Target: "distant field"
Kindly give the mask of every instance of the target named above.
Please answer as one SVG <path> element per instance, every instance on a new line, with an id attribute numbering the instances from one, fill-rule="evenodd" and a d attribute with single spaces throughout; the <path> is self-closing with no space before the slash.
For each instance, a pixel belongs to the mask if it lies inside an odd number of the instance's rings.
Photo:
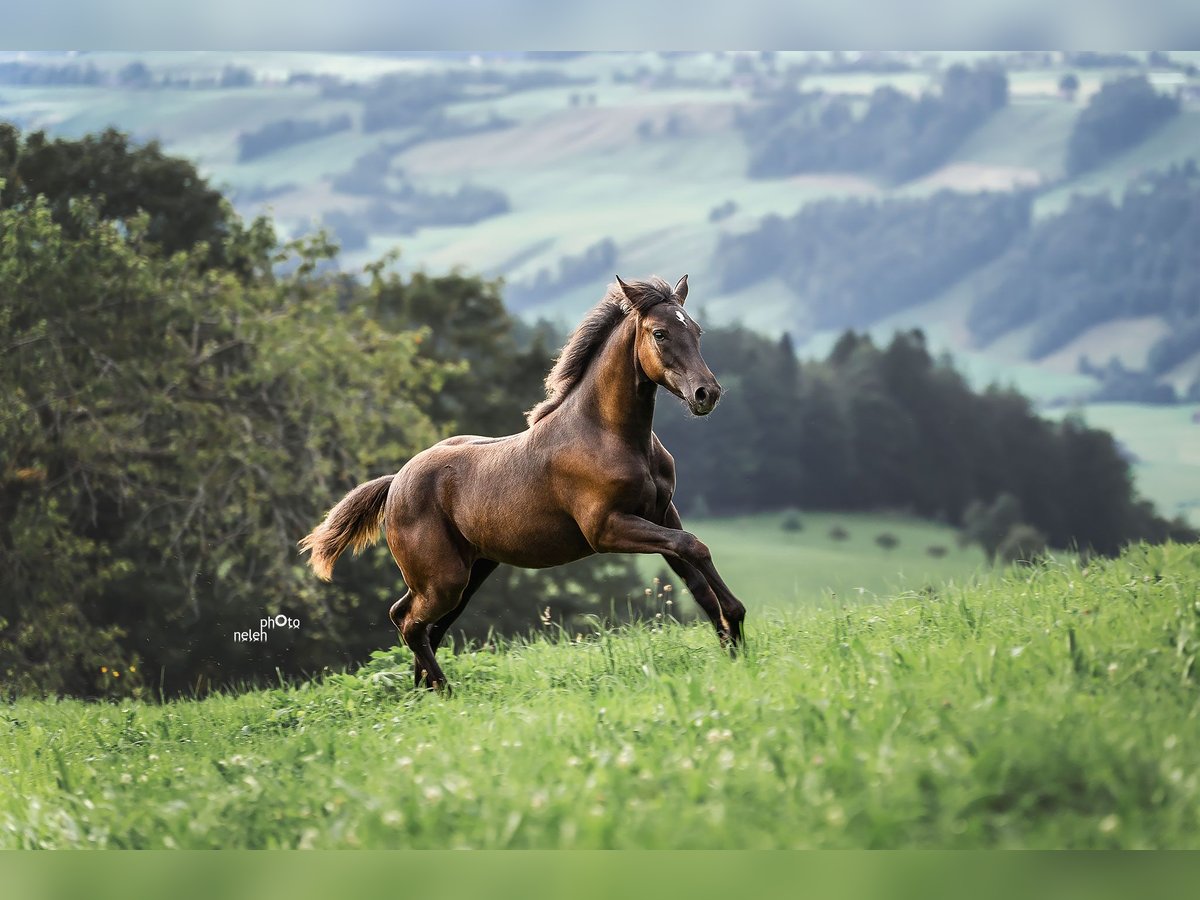
<path id="1" fill-rule="evenodd" d="M 797 515 L 804 527 L 799 533 L 782 529 L 783 513 L 715 519 L 685 519 L 684 525 L 708 545 L 727 584 L 754 610 L 777 610 L 835 602 L 871 602 L 880 596 L 952 581 L 962 584 L 988 572 L 984 556 L 977 547 L 959 548 L 956 542 L 957 532 L 951 527 L 906 517 L 856 513 L 801 512 Z M 900 540 L 894 550 L 887 551 L 875 544 L 875 538 L 886 531 Z M 657 574 L 665 565 L 656 557 L 641 560 L 646 575 Z M 833 540 L 828 532 L 839 525 L 850 534 L 847 540 Z M 934 559 L 926 551 L 931 546 L 946 548 L 947 556 Z"/>
<path id="2" fill-rule="evenodd" d="M 162 703 L 19 700 L 0 709 L 0 847 L 9 848 L 1040 848 L 1198 848 L 1200 842 L 1200 781 L 1194 764 L 1200 737 L 1195 660 L 1200 648 L 1194 602 L 1200 587 L 1200 547 L 1135 548 L 1117 561 L 1055 562 L 971 586 L 944 586 L 831 609 L 800 608 L 752 621 L 746 653 L 730 661 L 705 625 L 600 632 L 578 643 L 545 637 L 479 652 L 444 653 L 454 697 L 415 694 L 407 650 L 380 651 L 363 670 L 279 688 Z"/>
<path id="3" fill-rule="evenodd" d="M 1007 107 L 994 115 L 967 139 L 953 156 L 954 161 L 1015 168 L 1036 172 L 1043 181 L 1054 181 L 1062 176 L 1067 141 L 1079 109 L 1076 105 L 1060 99 L 1031 99 L 1014 98 Z"/>

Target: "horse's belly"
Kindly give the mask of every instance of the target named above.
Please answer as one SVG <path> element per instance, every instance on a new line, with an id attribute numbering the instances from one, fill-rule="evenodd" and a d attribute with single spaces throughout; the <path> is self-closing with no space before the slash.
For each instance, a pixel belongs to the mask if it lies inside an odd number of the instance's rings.
<path id="1" fill-rule="evenodd" d="M 506 564 L 526 568 L 544 568 L 564 564 L 589 555 L 594 552 L 574 520 L 565 514 L 548 515 L 544 514 L 533 516 L 503 516 L 475 534 L 463 534 L 475 545 L 482 556 Z"/>

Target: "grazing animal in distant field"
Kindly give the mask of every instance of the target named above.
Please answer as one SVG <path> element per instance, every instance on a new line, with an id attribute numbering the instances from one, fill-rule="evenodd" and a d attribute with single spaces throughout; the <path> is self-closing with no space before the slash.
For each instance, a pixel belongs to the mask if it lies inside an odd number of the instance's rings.
<path id="1" fill-rule="evenodd" d="M 528 413 L 528 430 L 505 437 L 455 436 L 417 454 L 399 472 L 359 485 L 331 510 L 324 522 L 300 542 L 316 575 L 329 581 L 335 560 L 349 547 L 357 551 L 377 541 L 380 525 L 409 590 L 390 610 L 390 618 L 415 656 L 416 686 L 446 688 L 445 677 L 434 656 L 441 640 L 485 579 L 502 563 L 527 568 L 554 567 L 598 552 L 661 554 L 688 587 L 731 652 L 741 643 L 745 608 L 721 579 L 705 544 L 684 529 L 672 499 L 675 486 L 674 461 L 651 429 L 658 386 L 679 397 L 697 417 L 713 411 L 722 389 L 700 355 L 700 328 L 683 309 L 688 290 L 686 274 L 673 288 L 659 278 L 628 284 L 619 278 L 571 335 L 546 380 L 547 398 Z"/>

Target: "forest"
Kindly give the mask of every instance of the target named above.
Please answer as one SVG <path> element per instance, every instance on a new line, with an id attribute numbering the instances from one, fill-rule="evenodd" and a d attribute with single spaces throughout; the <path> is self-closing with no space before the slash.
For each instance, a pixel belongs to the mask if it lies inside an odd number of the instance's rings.
<path id="1" fill-rule="evenodd" d="M 909 180 L 940 166 L 963 140 L 1008 100 L 1008 79 L 1003 69 L 986 65 L 973 68 L 955 64 L 946 71 L 938 91 L 928 91 L 915 98 L 890 86 L 877 87 L 861 110 L 859 100 L 842 95 L 802 90 L 791 84 L 754 108 L 743 111 L 738 121 L 750 150 L 749 173 L 752 177 L 777 177 L 801 172 L 852 171 L 873 173 L 897 181 Z"/>
<path id="2" fill-rule="evenodd" d="M 6 691 L 96 695 L 102 667 L 120 661 L 132 688 L 172 694 L 309 673 L 358 661 L 378 645 L 386 605 L 404 589 L 384 548 L 346 565 L 332 587 L 315 583 L 296 554 L 295 543 L 348 487 L 391 470 L 440 437 L 457 432 L 501 434 L 518 430 L 563 335 L 522 324 L 505 309 L 501 283 L 466 274 L 397 276 L 385 257 L 359 278 L 336 271 L 337 250 L 322 234 L 283 244 L 267 218 L 243 221 L 191 164 L 113 132 L 69 142 L 0 125 L 0 663 Z M 738 328 L 711 328 L 705 355 L 729 392 L 715 416 L 690 423 L 664 394 L 658 429 L 677 457 L 681 489 L 694 501 L 684 514 L 805 506 L 830 509 L 894 508 L 968 525 L 993 508 L 1010 524 L 1036 529 L 1050 545 L 1111 554 L 1131 540 L 1191 534 L 1134 496 L 1128 465 L 1110 435 L 1070 420 L 1059 426 L 1038 418 L 1025 398 L 1008 390 L 971 391 L 947 360 L 932 360 L 919 333 L 902 334 L 884 348 L 848 332 L 825 361 L 800 362 L 786 337 L 777 343 Z M 508 633 L 529 627 L 530 613 L 549 595 L 563 611 L 604 611 L 602 598 L 629 597 L 637 581 L 628 558 L 602 558 L 582 567 L 509 575 L 489 587 L 483 620 Z M 266 609 L 306 623 L 265 665 L 251 644 L 232 643 L 229 632 L 253 627 Z"/>
<path id="3" fill-rule="evenodd" d="M 751 231 L 724 236 L 716 248 L 722 290 L 737 290 L 778 274 L 799 300 L 797 307 L 808 319 L 791 323 L 789 327 L 825 328 L 846 324 L 861 326 L 932 298 L 963 277 L 1002 254 L 1014 239 L 1029 227 L 1031 197 L 1023 193 L 959 193 L 943 190 L 927 198 L 869 199 L 829 199 L 806 204 L 790 217 L 767 216 Z"/>
<path id="4" fill-rule="evenodd" d="M 1036 321 L 1038 328 L 1030 353 L 1036 358 L 1051 353 L 1090 327 L 1114 319 L 1160 314 L 1173 326 L 1167 336 L 1150 353 L 1150 366 L 1158 374 L 1200 349 L 1200 253 L 1200 174 L 1194 161 L 1164 171 L 1147 173 L 1130 185 L 1118 202 L 1104 195 L 1077 195 L 1061 214 L 1043 220 L 1017 238 L 1003 258 L 993 286 L 979 295 L 968 318 L 973 334 L 986 343 L 1016 327 Z"/>

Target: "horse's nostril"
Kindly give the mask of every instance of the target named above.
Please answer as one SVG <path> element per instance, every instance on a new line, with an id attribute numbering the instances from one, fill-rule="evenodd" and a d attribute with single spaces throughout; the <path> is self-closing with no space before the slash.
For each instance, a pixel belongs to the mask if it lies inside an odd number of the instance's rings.
<path id="1" fill-rule="evenodd" d="M 699 387 L 695 393 L 695 398 L 698 403 L 705 403 L 708 397 L 708 391 L 703 387 Z"/>

